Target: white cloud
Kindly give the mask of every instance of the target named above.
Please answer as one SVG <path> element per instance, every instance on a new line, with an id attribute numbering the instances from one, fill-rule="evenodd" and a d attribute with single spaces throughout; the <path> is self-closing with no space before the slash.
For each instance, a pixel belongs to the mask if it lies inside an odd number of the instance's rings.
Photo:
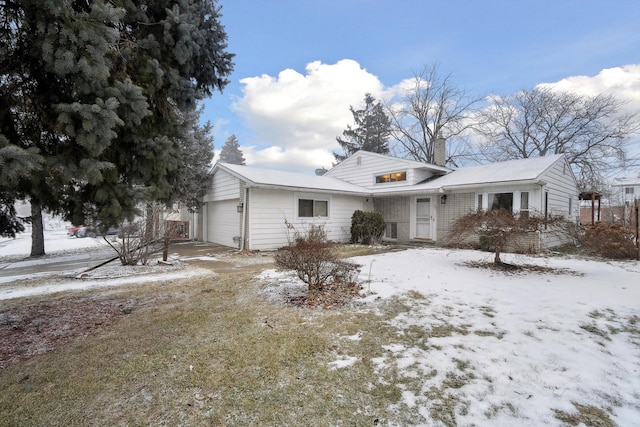
<path id="1" fill-rule="evenodd" d="M 378 77 L 365 70 L 355 60 L 343 59 L 334 64 L 324 64 L 318 61 L 307 64 L 304 75 L 290 68 L 280 72 L 277 77 L 266 75 L 242 79 L 243 96 L 235 102 L 233 108 L 244 120 L 259 138 L 250 145 L 241 147 L 249 165 L 313 172 L 318 167 L 330 167 L 334 159 L 331 151 L 339 149 L 336 139 L 354 119 L 348 107 L 360 108 L 367 91 L 379 100 L 384 88 Z"/>
<path id="2" fill-rule="evenodd" d="M 554 83 L 545 83 L 538 85 L 544 87 L 548 87 L 565 91 L 578 93 L 583 95 L 594 96 L 601 94 L 606 94 L 614 96 L 621 101 L 626 102 L 625 108 L 628 113 L 636 113 L 640 112 L 640 64 L 633 64 L 624 66 L 604 69 L 594 76 L 574 76 L 566 78 Z"/>
<path id="3" fill-rule="evenodd" d="M 341 135 L 347 125 L 353 125 L 353 118 L 348 106 L 360 108 L 367 92 L 382 101 L 393 99 L 415 84 L 414 78 L 407 78 L 392 86 L 385 87 L 377 76 L 362 68 L 358 62 L 344 58 L 332 65 L 316 61 L 307 64 L 304 74 L 292 69 L 283 70 L 276 76 L 264 75 L 241 79 L 243 95 L 233 103 L 233 109 L 253 132 L 253 139 L 241 137 L 242 150 L 248 165 L 309 173 L 320 167 L 330 168 L 334 160 L 332 152 L 339 149 L 335 137 Z M 553 83 L 543 83 L 539 85 L 591 96 L 610 93 L 626 103 L 625 107 L 630 114 L 640 111 L 640 64 L 604 69 L 595 76 L 572 76 Z"/>

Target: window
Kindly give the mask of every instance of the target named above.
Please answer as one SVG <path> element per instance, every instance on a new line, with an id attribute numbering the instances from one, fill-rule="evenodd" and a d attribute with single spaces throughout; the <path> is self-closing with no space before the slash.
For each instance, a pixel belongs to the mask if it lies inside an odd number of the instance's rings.
<path id="1" fill-rule="evenodd" d="M 393 182 L 406 181 L 406 172 L 392 172 L 394 173 L 385 174 L 376 176 L 376 183 L 386 183 Z"/>
<path id="2" fill-rule="evenodd" d="M 298 217 L 328 217 L 328 201 L 324 200 L 302 199 L 298 199 Z"/>
<path id="3" fill-rule="evenodd" d="M 394 223 L 385 223 L 385 233 L 384 237 L 388 239 L 397 239 L 397 223 L 393 222 Z"/>
<path id="4" fill-rule="evenodd" d="M 529 214 L 529 193 L 527 192 L 521 192 L 520 195 L 521 196 L 520 203 L 520 216 L 524 218 L 528 218 Z"/>
<path id="5" fill-rule="evenodd" d="M 634 188 L 632 187 L 626 187 L 625 190 L 625 195 L 633 195 L 634 193 Z"/>
<path id="6" fill-rule="evenodd" d="M 513 212 L 513 193 L 494 193 L 488 195 L 489 209 L 494 210 L 501 209 L 505 209 L 509 211 L 509 212 Z"/>
<path id="7" fill-rule="evenodd" d="M 480 210 L 484 207 L 482 206 L 483 200 L 483 193 L 482 195 L 481 193 L 477 195 L 477 210 Z"/>

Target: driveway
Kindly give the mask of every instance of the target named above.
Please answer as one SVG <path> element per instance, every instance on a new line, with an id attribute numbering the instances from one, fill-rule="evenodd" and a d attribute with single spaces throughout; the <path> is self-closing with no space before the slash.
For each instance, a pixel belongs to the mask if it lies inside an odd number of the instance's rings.
<path id="1" fill-rule="evenodd" d="M 0 261 L 0 284 L 31 278 L 45 277 L 53 275 L 74 276 L 96 266 L 113 259 L 116 255 L 112 248 L 96 248 L 72 254 L 66 253 L 54 254 L 41 258 L 28 258 Z M 235 249 L 211 243 L 189 241 L 173 243 L 170 247 L 169 262 L 180 261 L 188 264 L 193 267 L 209 269 L 221 273 L 244 270 L 273 263 L 269 253 L 251 254 L 242 254 Z M 118 259 L 109 262 L 108 266 L 113 267 L 119 265 Z"/>

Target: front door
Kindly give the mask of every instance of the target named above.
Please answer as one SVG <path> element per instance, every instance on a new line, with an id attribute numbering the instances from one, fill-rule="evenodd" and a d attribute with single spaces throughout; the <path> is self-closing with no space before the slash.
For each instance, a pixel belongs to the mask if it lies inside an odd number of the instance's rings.
<path id="1" fill-rule="evenodd" d="M 430 198 L 417 198 L 416 201 L 416 238 L 423 239 L 431 239 L 431 205 Z"/>

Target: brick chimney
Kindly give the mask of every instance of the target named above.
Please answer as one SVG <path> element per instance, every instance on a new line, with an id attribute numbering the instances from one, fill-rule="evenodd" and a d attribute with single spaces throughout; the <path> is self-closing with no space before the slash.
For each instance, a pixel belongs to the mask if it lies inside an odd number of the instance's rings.
<path id="1" fill-rule="evenodd" d="M 446 140 L 438 135 L 434 141 L 434 157 L 433 161 L 435 165 L 441 166 L 445 166 L 446 160 Z"/>

